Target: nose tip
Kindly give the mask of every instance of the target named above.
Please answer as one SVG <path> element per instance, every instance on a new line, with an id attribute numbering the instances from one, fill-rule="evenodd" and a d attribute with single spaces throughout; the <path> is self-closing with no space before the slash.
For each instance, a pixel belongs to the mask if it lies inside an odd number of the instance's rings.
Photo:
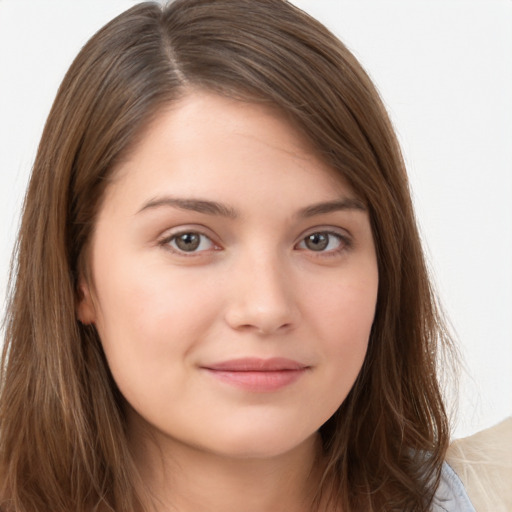
<path id="1" fill-rule="evenodd" d="M 275 311 L 270 311 L 267 307 L 265 311 L 252 309 L 250 312 L 246 306 L 244 309 L 240 308 L 236 311 L 231 310 L 227 317 L 228 324 L 234 329 L 240 331 L 251 331 L 259 335 L 264 335 L 284 332 L 290 330 L 294 324 L 289 319 L 275 313 Z"/>
<path id="2" fill-rule="evenodd" d="M 295 301 L 291 282 L 274 266 L 271 270 L 267 267 L 259 272 L 253 267 L 236 285 L 225 315 L 227 323 L 234 329 L 240 331 L 250 331 L 262 335 L 286 332 L 294 328 L 298 319 L 298 309 Z"/>

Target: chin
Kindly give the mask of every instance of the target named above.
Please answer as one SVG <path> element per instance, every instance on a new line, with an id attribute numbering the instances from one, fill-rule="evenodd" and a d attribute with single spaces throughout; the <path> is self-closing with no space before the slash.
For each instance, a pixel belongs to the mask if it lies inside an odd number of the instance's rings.
<path id="1" fill-rule="evenodd" d="M 221 449 L 212 449 L 211 451 L 219 455 L 235 459 L 269 459 L 274 458 L 297 451 L 307 450 L 315 445 L 316 441 L 319 436 L 318 432 L 314 432 L 306 437 L 303 434 L 294 436 L 289 430 L 266 432 L 259 429 L 258 431 L 236 435 L 234 431 L 229 437 L 221 439 L 215 445 Z"/>

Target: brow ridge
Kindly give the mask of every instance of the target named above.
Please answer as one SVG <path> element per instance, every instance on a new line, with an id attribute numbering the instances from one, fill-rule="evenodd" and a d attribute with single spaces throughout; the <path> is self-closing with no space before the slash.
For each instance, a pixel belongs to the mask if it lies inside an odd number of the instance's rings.
<path id="1" fill-rule="evenodd" d="M 308 218 L 318 215 L 325 214 L 337 211 L 350 210 L 366 211 L 367 210 L 363 202 L 358 199 L 350 197 L 343 197 L 343 198 L 331 201 L 323 202 L 308 206 L 300 210 L 298 214 L 299 217 Z"/>
<path id="2" fill-rule="evenodd" d="M 166 196 L 159 198 L 155 198 L 147 202 L 139 211 L 139 212 L 164 206 L 168 206 L 186 210 L 188 210 L 211 215 L 217 215 L 232 218 L 238 217 L 238 212 L 234 209 L 228 206 L 218 202 L 204 199 L 184 198 Z"/>
<path id="3" fill-rule="evenodd" d="M 205 199 L 183 198 L 166 196 L 154 198 L 145 203 L 138 213 L 147 210 L 168 206 L 210 215 L 217 215 L 234 219 L 240 216 L 237 210 L 225 204 Z M 365 206 L 359 199 L 348 197 L 343 198 L 330 201 L 313 204 L 298 211 L 297 216 L 301 218 L 307 218 L 337 211 L 350 210 L 354 210 L 367 211 Z"/>

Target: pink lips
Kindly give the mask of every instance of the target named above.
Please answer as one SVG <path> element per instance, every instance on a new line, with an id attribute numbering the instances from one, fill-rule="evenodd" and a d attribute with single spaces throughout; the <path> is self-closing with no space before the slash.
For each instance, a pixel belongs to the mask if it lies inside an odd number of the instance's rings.
<path id="1" fill-rule="evenodd" d="M 241 358 L 207 365 L 200 367 L 215 377 L 222 381 L 249 391 L 258 392 L 269 392 L 276 391 L 291 384 L 301 377 L 308 369 L 309 367 L 296 361 L 284 358 L 273 358 L 269 359 L 251 358 Z"/>

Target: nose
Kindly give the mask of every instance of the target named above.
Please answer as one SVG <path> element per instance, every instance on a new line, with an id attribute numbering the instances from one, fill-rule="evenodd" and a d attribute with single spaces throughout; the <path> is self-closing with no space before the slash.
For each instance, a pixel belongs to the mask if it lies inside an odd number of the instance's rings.
<path id="1" fill-rule="evenodd" d="M 225 315 L 225 319 L 229 326 L 235 330 L 253 332 L 259 335 L 264 335 L 288 332 L 296 327 L 299 319 L 299 310 L 294 289 L 294 281 L 278 258 L 272 258 L 261 255 L 257 258 L 252 258 L 238 268 L 230 277 L 230 296 Z"/>

